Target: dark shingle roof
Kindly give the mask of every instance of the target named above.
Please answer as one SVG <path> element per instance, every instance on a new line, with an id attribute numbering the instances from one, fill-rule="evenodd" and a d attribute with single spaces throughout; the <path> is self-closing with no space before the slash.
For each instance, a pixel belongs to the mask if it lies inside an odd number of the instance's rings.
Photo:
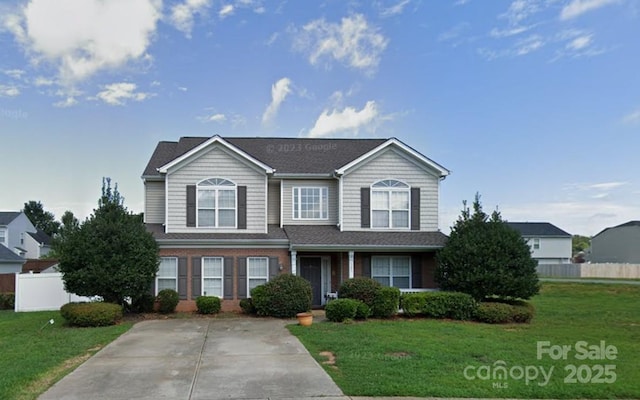
<path id="1" fill-rule="evenodd" d="M 40 229 L 37 229 L 37 232 L 27 232 L 37 243 L 46 245 L 50 245 L 52 240 L 50 236 Z"/>
<path id="2" fill-rule="evenodd" d="M 0 244 L 0 262 L 24 262 L 25 260 L 2 244 Z"/>
<path id="3" fill-rule="evenodd" d="M 20 215 L 20 212 L 14 212 L 0 211 L 0 225 L 7 225 Z"/>
<path id="4" fill-rule="evenodd" d="M 612 227 L 610 227 L 606 228 L 594 236 L 594 237 L 599 235 L 611 229 L 626 227 L 639 226 L 640 226 L 640 221 L 636 220 L 634 220 Z"/>
<path id="5" fill-rule="evenodd" d="M 568 237 L 572 235 L 550 223 L 544 222 L 506 222 L 510 227 L 516 230 L 523 236 L 541 236 Z"/>
<path id="6" fill-rule="evenodd" d="M 347 231 L 341 232 L 336 226 L 305 226 L 297 225 L 295 226 L 285 226 L 285 230 L 293 247 L 300 246 L 319 246 L 372 247 L 383 249 L 386 248 L 403 248 L 411 247 L 436 248 L 443 247 L 447 240 L 447 236 L 440 232 L 404 231 L 395 232 L 351 231 Z"/>
<path id="7" fill-rule="evenodd" d="M 147 230 L 153 234 L 156 240 L 209 240 L 214 241 L 218 240 L 222 241 L 247 240 L 260 240 L 271 241 L 286 240 L 287 238 L 283 229 L 276 225 L 268 225 L 268 233 L 264 234 L 260 233 L 205 233 L 201 232 L 189 233 L 164 233 L 164 228 L 163 224 L 146 224 Z"/>
<path id="8" fill-rule="evenodd" d="M 386 139 L 319 139 L 297 138 L 264 138 L 231 137 L 223 139 L 240 149 L 254 158 L 275 169 L 277 173 L 314 174 L 329 174 L 386 142 Z M 177 142 L 160 142 L 154 152 L 144 171 L 143 176 L 160 176 L 156 169 L 177 158 L 210 139 L 209 137 L 183 137 Z"/>
<path id="9" fill-rule="evenodd" d="M 22 267 L 22 272 L 25 273 L 33 272 L 34 273 L 39 273 L 59 263 L 57 259 L 28 259 Z"/>

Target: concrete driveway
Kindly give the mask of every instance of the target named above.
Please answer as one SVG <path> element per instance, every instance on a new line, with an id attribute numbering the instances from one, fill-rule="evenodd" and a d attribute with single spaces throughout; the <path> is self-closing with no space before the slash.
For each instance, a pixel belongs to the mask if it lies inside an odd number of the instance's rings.
<path id="1" fill-rule="evenodd" d="M 43 400 L 78 399 L 212 399 L 300 399 L 318 397 L 326 399 L 348 399 L 298 341 L 284 326 L 292 322 L 268 319 L 239 318 L 225 319 L 155 320 L 137 323 L 133 328 L 106 347 L 56 384 L 39 398 Z"/>

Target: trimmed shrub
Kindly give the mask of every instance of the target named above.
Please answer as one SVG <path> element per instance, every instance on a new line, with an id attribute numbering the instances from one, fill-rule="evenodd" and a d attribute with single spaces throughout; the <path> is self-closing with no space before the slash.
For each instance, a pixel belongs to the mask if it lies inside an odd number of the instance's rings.
<path id="1" fill-rule="evenodd" d="M 299 276 L 288 274 L 281 274 L 272 279 L 268 282 L 253 289 L 251 292 L 252 301 L 258 315 L 285 318 L 290 318 L 301 312 L 305 312 L 311 309 L 312 297 L 312 291 L 311 284 L 305 279 Z M 256 290 L 261 287 L 263 289 Z"/>
<path id="2" fill-rule="evenodd" d="M 133 300 L 132 301 L 130 306 L 129 311 L 133 313 L 150 313 L 154 311 L 155 297 L 149 293 L 146 293 Z"/>
<path id="3" fill-rule="evenodd" d="M 221 308 L 221 301 L 219 297 L 213 296 L 200 296 L 196 298 L 196 303 L 197 311 L 202 314 L 216 314 L 220 312 Z"/>
<path id="4" fill-rule="evenodd" d="M 99 302 L 87 303 L 74 303 L 76 302 L 63 305 L 60 310 L 62 317 L 66 320 L 69 325 L 83 327 L 93 327 L 114 325 L 122 319 L 123 313 L 122 306 L 116 304 Z"/>
<path id="5" fill-rule="evenodd" d="M 400 290 L 394 287 L 382 287 L 378 289 L 371 308 L 373 317 L 380 318 L 389 318 L 397 314 L 399 308 Z"/>
<path id="6" fill-rule="evenodd" d="M 0 293 L 0 309 L 5 310 L 14 310 L 15 308 L 15 293 L 11 292 L 8 292 L 4 293 Z"/>
<path id="7" fill-rule="evenodd" d="M 488 323 L 493 324 L 506 323 L 511 322 L 512 318 L 511 313 L 511 307 L 509 304 L 496 302 L 484 302 L 480 303 L 476 311 L 476 320 L 480 322 Z"/>
<path id="8" fill-rule="evenodd" d="M 354 319 L 356 315 L 359 304 L 363 303 L 359 301 L 354 299 L 345 298 L 330 301 L 326 306 L 325 309 L 326 318 L 330 321 L 337 322 L 342 322 L 348 319 Z"/>
<path id="9" fill-rule="evenodd" d="M 163 289 L 157 294 L 156 300 L 159 305 L 158 311 L 163 314 L 174 313 L 177 306 L 179 302 L 179 294 L 175 290 L 169 289 Z"/>
<path id="10" fill-rule="evenodd" d="M 356 310 L 355 319 L 362 320 L 367 319 L 372 314 L 371 309 L 368 305 L 361 301 L 358 301 L 358 304 Z"/>
<path id="11" fill-rule="evenodd" d="M 248 314 L 256 314 L 256 310 L 253 304 L 253 302 L 251 298 L 246 298 L 240 300 L 239 304 L 241 308 L 243 313 Z"/>
<path id="12" fill-rule="evenodd" d="M 425 316 L 433 318 L 448 318 L 458 320 L 465 320 L 472 319 L 475 313 L 477 306 L 475 301 L 471 295 L 465 293 L 455 292 L 424 292 L 425 302 L 421 311 Z"/>
<path id="13" fill-rule="evenodd" d="M 345 281 L 339 288 L 338 293 L 339 298 L 349 298 L 359 300 L 372 307 L 378 291 L 382 286 L 380 283 L 370 278 L 362 277 L 356 277 Z"/>
<path id="14" fill-rule="evenodd" d="M 400 307 L 401 307 L 405 316 L 409 317 L 413 317 L 423 313 L 423 310 L 426 304 L 426 293 L 407 293 L 401 295 L 400 303 Z"/>

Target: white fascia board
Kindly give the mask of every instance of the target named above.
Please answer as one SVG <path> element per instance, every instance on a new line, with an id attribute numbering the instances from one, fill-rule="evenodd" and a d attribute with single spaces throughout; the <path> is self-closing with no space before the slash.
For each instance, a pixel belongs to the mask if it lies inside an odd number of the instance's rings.
<path id="1" fill-rule="evenodd" d="M 345 174 L 348 170 L 361 163 L 383 150 L 390 146 L 395 146 L 407 153 L 429 167 L 436 170 L 441 178 L 443 178 L 449 175 L 450 171 L 434 161 L 426 157 L 395 138 L 391 138 L 377 147 L 368 152 L 337 170 L 336 169 L 336 174 L 341 175 Z"/>
<path id="2" fill-rule="evenodd" d="M 254 164 L 264 171 L 268 174 L 272 174 L 275 170 L 267 165 L 256 159 L 237 147 L 226 141 L 218 135 L 214 135 L 213 137 L 179 157 L 162 166 L 157 169 L 159 173 L 167 173 L 169 169 L 175 166 L 213 144 L 218 143 L 224 146 L 241 157 Z"/>

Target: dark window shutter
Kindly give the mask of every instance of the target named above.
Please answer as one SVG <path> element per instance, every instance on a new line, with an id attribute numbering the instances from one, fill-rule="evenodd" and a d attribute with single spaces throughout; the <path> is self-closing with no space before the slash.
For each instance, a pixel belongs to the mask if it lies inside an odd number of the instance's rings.
<path id="1" fill-rule="evenodd" d="M 223 295 L 225 299 L 233 299 L 233 257 L 225 257 L 223 261 L 223 277 L 224 281 L 223 283 L 224 291 Z"/>
<path id="2" fill-rule="evenodd" d="M 269 280 L 273 279 L 275 277 L 279 274 L 279 258 L 277 257 L 269 257 Z"/>
<path id="3" fill-rule="evenodd" d="M 369 256 L 363 256 L 362 259 L 362 276 L 365 277 L 371 277 L 371 257 Z"/>
<path id="4" fill-rule="evenodd" d="M 178 259 L 178 288 L 179 298 L 183 300 L 187 298 L 187 257 L 183 257 Z"/>
<path id="5" fill-rule="evenodd" d="M 422 257 L 419 255 L 415 255 L 411 257 L 411 264 L 412 284 L 412 288 L 423 288 L 422 281 Z"/>
<path id="6" fill-rule="evenodd" d="M 187 227 L 196 227 L 196 185 L 187 185 L 186 190 L 186 223 Z"/>
<path id="7" fill-rule="evenodd" d="M 370 228 L 370 188 L 364 186 L 361 190 L 361 228 Z"/>
<path id="8" fill-rule="evenodd" d="M 411 230 L 420 230 L 420 188 L 411 188 Z"/>
<path id="9" fill-rule="evenodd" d="M 247 298 L 247 261 L 246 257 L 237 257 L 238 273 L 238 298 L 240 299 Z"/>
<path id="10" fill-rule="evenodd" d="M 202 261 L 201 257 L 192 257 L 191 261 L 192 263 L 192 299 L 196 299 L 198 297 L 202 295 L 201 281 Z"/>
<path id="11" fill-rule="evenodd" d="M 149 292 L 149 294 L 155 297 L 156 295 L 156 279 L 155 276 L 151 284 L 151 286 Z"/>
<path id="12" fill-rule="evenodd" d="M 237 229 L 247 229 L 247 186 L 237 186 L 237 196 L 238 200 L 237 209 Z"/>

